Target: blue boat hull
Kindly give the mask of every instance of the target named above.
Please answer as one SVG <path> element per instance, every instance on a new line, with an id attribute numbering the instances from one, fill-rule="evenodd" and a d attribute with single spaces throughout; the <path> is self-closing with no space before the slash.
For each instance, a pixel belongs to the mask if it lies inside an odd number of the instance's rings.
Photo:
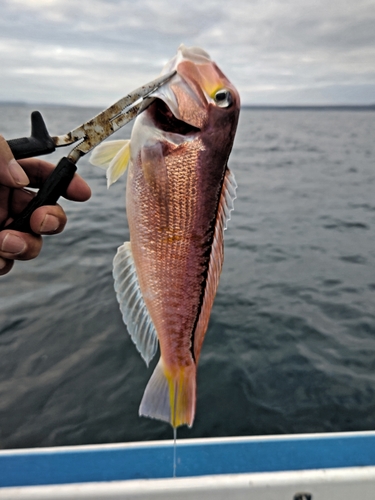
<path id="1" fill-rule="evenodd" d="M 177 445 L 177 479 L 172 479 L 173 469 L 173 441 L 108 445 L 0 451 L 0 498 L 28 498 L 20 496 L 3 496 L 12 492 L 42 491 L 55 491 L 50 497 L 41 495 L 30 498 L 54 498 L 57 485 L 62 485 L 59 490 L 69 492 L 69 484 L 76 491 L 91 491 L 87 498 L 102 498 L 94 495 L 104 488 L 108 499 L 111 488 L 122 488 L 123 496 L 137 485 L 136 492 L 151 489 L 144 498 L 158 498 L 150 493 L 157 492 L 163 483 L 167 491 L 174 491 L 176 498 L 186 498 L 177 495 L 177 487 L 188 493 L 188 484 L 195 487 L 195 498 L 201 498 L 198 494 L 199 488 L 207 493 L 202 498 L 207 498 L 208 490 L 218 498 L 217 486 L 221 484 L 220 491 L 226 491 L 225 485 L 231 485 L 239 493 L 241 488 L 263 484 L 265 480 L 285 485 L 288 477 L 292 481 L 295 494 L 298 481 L 302 478 L 316 478 L 323 474 L 321 479 L 327 483 L 327 477 L 338 477 L 347 482 L 351 473 L 354 483 L 372 485 L 373 498 L 375 498 L 375 432 L 358 432 L 352 433 L 233 438 L 217 439 L 178 440 Z M 360 498 L 367 498 L 362 490 Z M 49 490 L 45 485 L 54 485 Z"/>

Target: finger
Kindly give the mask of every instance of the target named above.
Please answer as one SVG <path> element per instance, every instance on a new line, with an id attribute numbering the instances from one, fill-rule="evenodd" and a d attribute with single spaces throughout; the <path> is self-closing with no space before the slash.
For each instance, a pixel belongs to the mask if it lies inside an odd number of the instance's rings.
<path id="1" fill-rule="evenodd" d="M 21 167 L 14 158 L 12 153 L 5 139 L 0 135 L 0 184 L 13 188 L 18 188 L 23 187 L 29 184 L 29 178 Z"/>
<path id="2" fill-rule="evenodd" d="M 30 223 L 31 230 L 35 233 L 43 235 L 50 234 L 57 234 L 62 232 L 67 222 L 67 217 L 64 211 L 60 205 L 47 205 L 38 208 L 31 214 Z M 14 196 L 12 202 L 12 215 L 16 216 L 22 212 L 35 195 L 35 193 L 23 189 L 17 191 Z M 5 225 L 5 227 L 14 219 L 8 215 L 8 219 Z M 1 213 L 1 203 L 0 205 L 0 215 Z M 1 189 L 0 191 L 0 197 L 1 195 Z"/>
<path id="3" fill-rule="evenodd" d="M 9 200 L 11 189 L 7 187 L 0 184 L 0 224 L 9 217 L 9 206 L 10 198 Z"/>
<path id="4" fill-rule="evenodd" d="M 2 258 L 1 256 L 0 258 L 0 276 L 7 274 L 11 269 L 13 267 L 14 261 Z"/>
<path id="5" fill-rule="evenodd" d="M 88 184 L 84 180 L 84 179 L 77 174 L 75 174 L 71 182 L 68 187 L 65 197 L 70 200 L 79 202 L 83 202 L 88 200 L 91 196 L 91 190 Z"/>
<path id="6" fill-rule="evenodd" d="M 67 221 L 67 218 L 64 211 L 60 205 L 56 205 L 54 206 L 44 206 L 39 208 L 34 211 L 31 217 L 30 222 L 30 226 L 33 232 L 37 234 L 47 235 L 48 234 L 57 234 L 63 231 Z"/>
<path id="7" fill-rule="evenodd" d="M 14 190 L 11 194 L 11 204 L 6 206 L 7 214 L 9 209 L 12 214 L 20 214 L 25 208 L 28 204 L 35 196 L 35 192 L 23 188 Z M 0 187 L 0 197 L 2 191 Z M 10 215 L 8 213 L 8 218 Z"/>
<path id="8" fill-rule="evenodd" d="M 12 230 L 6 230 L 6 229 L 0 232 L 0 257 L 11 260 L 29 260 L 35 258 L 40 252 L 42 245 L 42 240 L 41 236 L 24 233 Z"/>
<path id="9" fill-rule="evenodd" d="M 18 161 L 29 177 L 31 187 L 40 188 L 51 173 L 55 167 L 54 165 L 38 158 L 31 158 Z M 91 195 L 91 190 L 87 183 L 76 173 L 68 187 L 65 197 L 73 201 L 85 201 L 89 199 Z"/>
<path id="10" fill-rule="evenodd" d="M 37 208 L 31 215 L 30 224 L 32 231 L 37 234 L 56 234 L 61 232 L 64 228 L 67 222 L 67 218 L 64 211 L 60 205 L 48 205 Z M 13 216 L 21 213 L 29 203 L 35 196 L 35 193 L 24 189 L 19 189 L 14 192 L 11 207 Z M 0 205 L 0 214 L 1 212 L 1 203 Z M 1 195 L 1 189 L 0 191 L 0 197 Z"/>

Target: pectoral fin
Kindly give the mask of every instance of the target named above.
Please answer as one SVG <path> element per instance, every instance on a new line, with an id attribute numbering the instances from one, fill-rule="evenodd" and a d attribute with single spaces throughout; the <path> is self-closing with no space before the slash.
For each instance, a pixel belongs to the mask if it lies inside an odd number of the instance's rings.
<path id="1" fill-rule="evenodd" d="M 130 158 L 130 140 L 116 140 L 112 141 L 104 142 L 95 148 L 90 159 L 90 163 L 101 168 L 107 169 L 107 187 L 109 188 L 111 184 L 117 181 L 120 176 L 126 171 Z"/>

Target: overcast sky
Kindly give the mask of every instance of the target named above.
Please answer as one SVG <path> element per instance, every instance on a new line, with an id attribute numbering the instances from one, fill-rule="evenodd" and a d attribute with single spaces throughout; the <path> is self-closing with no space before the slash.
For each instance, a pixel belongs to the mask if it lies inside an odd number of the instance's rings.
<path id="1" fill-rule="evenodd" d="M 362 104 L 375 103 L 375 0 L 211 0 L 0 0 L 0 61 L 1 73 L 0 100 L 107 106 L 130 90 L 157 76 L 163 65 L 176 51 L 180 43 L 200 46 L 208 52 L 239 90 L 244 104 Z"/>

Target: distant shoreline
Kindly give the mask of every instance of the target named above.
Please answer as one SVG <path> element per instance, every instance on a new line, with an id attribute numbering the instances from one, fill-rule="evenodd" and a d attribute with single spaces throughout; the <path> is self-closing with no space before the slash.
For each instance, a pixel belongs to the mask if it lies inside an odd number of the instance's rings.
<path id="1" fill-rule="evenodd" d="M 40 103 L 34 102 L 12 101 L 0 101 L 0 106 L 4 106 L 27 107 L 34 107 L 35 109 L 39 107 L 62 108 L 92 108 L 105 109 L 105 104 L 104 106 L 96 105 L 80 105 L 76 104 L 58 103 Z"/>
<path id="2" fill-rule="evenodd" d="M 253 104 L 243 104 L 241 109 L 262 110 L 279 110 L 304 111 L 308 110 L 315 111 L 326 111 L 330 110 L 335 111 L 375 111 L 375 104 L 362 105 L 350 104 L 345 104 L 337 105 L 333 104 L 323 105 L 280 105 L 272 104 L 274 105 L 259 104 L 261 105 Z M 44 106 L 47 107 L 61 107 L 84 108 L 93 108 L 104 109 L 106 106 L 94 105 L 60 104 L 58 103 L 41 103 L 9 101 L 0 101 L 0 106 L 6 106 L 35 107 L 35 108 Z"/>
<path id="3" fill-rule="evenodd" d="M 300 110 L 303 111 L 307 110 L 318 111 L 322 110 L 323 111 L 329 110 L 340 111 L 375 111 L 375 103 L 370 105 L 242 105 L 242 109 L 261 110 L 291 110 L 296 111 Z"/>

